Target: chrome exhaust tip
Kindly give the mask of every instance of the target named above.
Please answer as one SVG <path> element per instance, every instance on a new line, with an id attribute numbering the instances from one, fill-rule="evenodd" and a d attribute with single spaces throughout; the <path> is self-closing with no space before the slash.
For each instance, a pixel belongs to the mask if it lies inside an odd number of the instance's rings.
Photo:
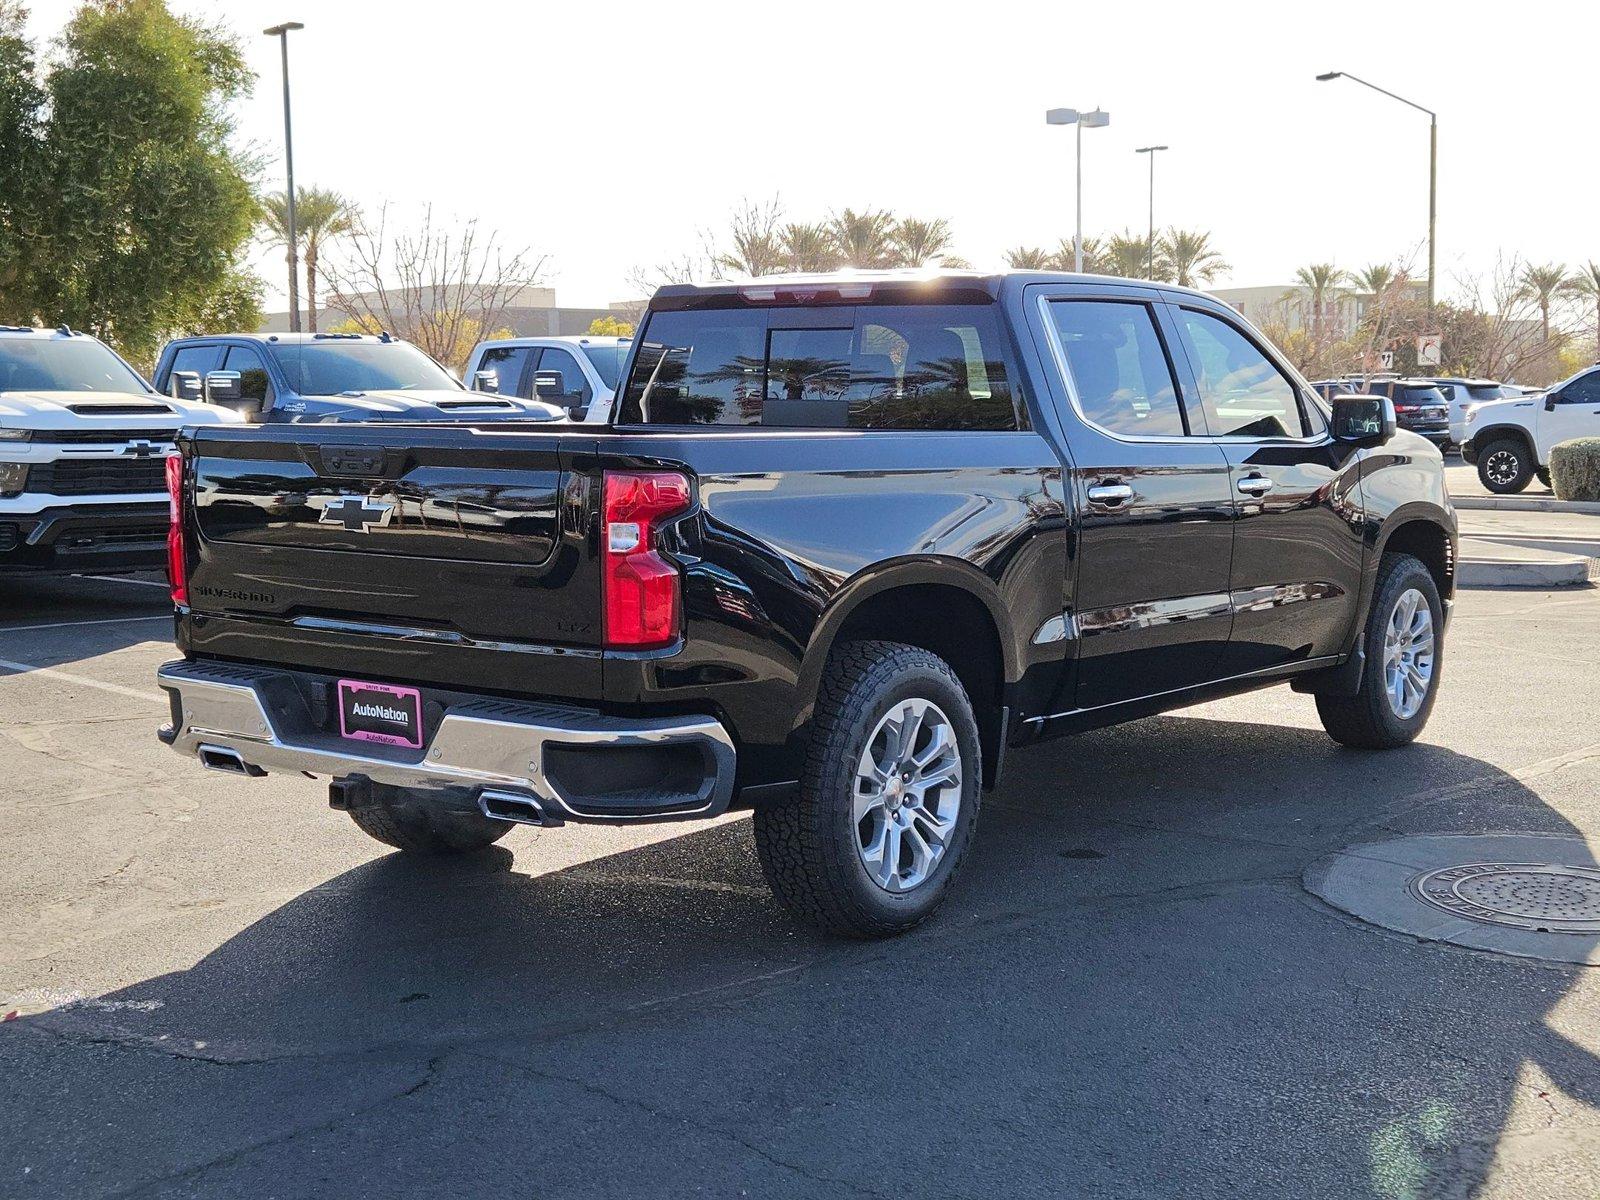
<path id="1" fill-rule="evenodd" d="M 486 789 L 478 794 L 478 806 L 483 815 L 495 820 L 546 827 L 556 827 L 564 824 L 564 820 L 545 807 L 537 798 L 526 794 Z"/>
<path id="2" fill-rule="evenodd" d="M 267 773 L 264 769 L 246 762 L 238 751 L 226 747 L 204 744 L 198 747 L 197 755 L 202 765 L 208 769 L 249 777 L 264 777 Z"/>

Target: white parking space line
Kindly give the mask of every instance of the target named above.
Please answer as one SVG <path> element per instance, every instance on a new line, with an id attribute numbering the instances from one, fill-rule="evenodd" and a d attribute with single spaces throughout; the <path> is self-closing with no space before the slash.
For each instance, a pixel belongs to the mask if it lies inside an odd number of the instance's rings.
<path id="1" fill-rule="evenodd" d="M 44 630 L 83 626 L 118 624 L 141 621 L 172 621 L 172 615 L 168 613 L 154 615 L 75 620 L 58 622 L 5 626 L 0 626 L 0 634 L 33 630 Z"/>
<path id="2" fill-rule="evenodd" d="M 91 678 L 55 668 L 45 667 L 0 658 L 0 669 L 11 671 L 18 675 L 32 675 L 74 684 L 136 699 L 146 703 L 166 704 L 166 695 L 159 693 L 139 690 Z"/>
<path id="3" fill-rule="evenodd" d="M 132 579 L 122 577 L 94 575 L 79 575 L 78 578 L 140 586 L 160 588 L 166 590 L 171 586 L 166 581 L 155 581 Z"/>

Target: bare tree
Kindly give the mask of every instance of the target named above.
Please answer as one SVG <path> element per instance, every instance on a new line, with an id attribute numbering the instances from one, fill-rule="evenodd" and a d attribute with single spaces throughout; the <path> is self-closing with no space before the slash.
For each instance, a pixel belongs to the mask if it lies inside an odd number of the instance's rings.
<path id="1" fill-rule="evenodd" d="M 389 233 L 387 204 L 372 222 L 359 213 L 339 259 L 326 265 L 331 307 L 344 312 L 360 326 L 385 330 L 412 342 L 443 363 L 460 370 L 476 341 L 502 328 L 507 309 L 542 278 L 548 258 L 525 247 L 512 251 L 502 245 L 497 231 L 483 231 L 475 218 L 453 228 L 437 221 L 430 205 L 415 228 Z"/>
<path id="2" fill-rule="evenodd" d="M 745 199 L 730 217 L 727 246 L 723 246 L 709 235 L 705 237 L 707 256 L 718 273 L 726 272 L 735 276 L 758 276 L 776 273 L 784 269 L 785 254 L 779 225 L 782 214 L 781 203 L 776 196 L 769 202 L 755 202 Z"/>

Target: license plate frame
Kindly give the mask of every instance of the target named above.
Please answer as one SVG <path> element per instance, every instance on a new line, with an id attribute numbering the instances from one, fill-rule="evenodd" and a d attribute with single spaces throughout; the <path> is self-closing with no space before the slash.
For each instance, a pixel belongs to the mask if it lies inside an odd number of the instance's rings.
<path id="1" fill-rule="evenodd" d="M 423 744 L 421 689 L 351 679 L 341 679 L 335 684 L 340 736 L 345 739 L 420 750 Z"/>

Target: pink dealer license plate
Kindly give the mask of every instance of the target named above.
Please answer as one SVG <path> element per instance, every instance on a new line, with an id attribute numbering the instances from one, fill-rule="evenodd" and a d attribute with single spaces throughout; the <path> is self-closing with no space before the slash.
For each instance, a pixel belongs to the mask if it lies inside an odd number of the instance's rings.
<path id="1" fill-rule="evenodd" d="M 353 680 L 339 680 L 337 684 L 341 736 L 350 739 L 416 748 L 422 747 L 422 708 L 420 690 Z"/>

